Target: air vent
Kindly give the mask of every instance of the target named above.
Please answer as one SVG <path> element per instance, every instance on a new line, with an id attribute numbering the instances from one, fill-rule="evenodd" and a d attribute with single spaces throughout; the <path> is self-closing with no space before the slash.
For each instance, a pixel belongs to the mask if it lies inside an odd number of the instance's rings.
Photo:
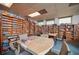
<path id="1" fill-rule="evenodd" d="M 46 14 L 47 13 L 46 9 L 43 9 L 37 12 L 41 13 L 39 14 Z"/>
<path id="2" fill-rule="evenodd" d="M 69 7 L 77 5 L 79 5 L 79 3 L 71 3 L 70 2 Z"/>

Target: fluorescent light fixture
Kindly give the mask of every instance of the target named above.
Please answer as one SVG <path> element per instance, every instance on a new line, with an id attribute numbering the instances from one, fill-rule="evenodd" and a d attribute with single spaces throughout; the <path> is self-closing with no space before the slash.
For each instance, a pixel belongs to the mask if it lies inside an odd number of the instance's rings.
<path id="1" fill-rule="evenodd" d="M 13 3 L 0 3 L 3 5 L 9 8 L 11 7 Z"/>
<path id="2" fill-rule="evenodd" d="M 28 15 L 28 16 L 33 17 L 41 15 L 39 12 L 35 12 L 33 13 Z"/>

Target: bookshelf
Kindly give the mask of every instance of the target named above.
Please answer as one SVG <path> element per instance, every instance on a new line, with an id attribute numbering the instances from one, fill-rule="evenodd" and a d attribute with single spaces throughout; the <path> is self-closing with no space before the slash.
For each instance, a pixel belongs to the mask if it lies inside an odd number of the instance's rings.
<path id="1" fill-rule="evenodd" d="M 53 25 L 51 25 L 48 27 L 49 33 L 54 33 L 53 30 Z"/>
<path id="2" fill-rule="evenodd" d="M 23 33 L 27 33 L 29 36 L 30 29 L 29 24 L 30 26 L 28 19 L 25 19 L 21 22 L 23 22 L 23 28 L 22 26 L 23 30 Z"/>
<path id="3" fill-rule="evenodd" d="M 23 26 L 22 22 L 23 24 L 22 19 L 17 19 L 17 26 L 16 33 L 19 35 L 23 33 L 22 31 L 24 30 L 22 28 Z"/>
<path id="4" fill-rule="evenodd" d="M 3 43 L 4 41 L 9 39 L 10 37 L 15 38 L 18 36 L 16 35 L 23 34 L 23 19 L 18 18 L 17 16 L 13 16 L 9 14 L 1 13 L 0 14 L 0 46 L 1 44 L 0 48 L 1 46 L 0 51 L 2 53 L 6 52 L 5 51 L 5 50 L 3 46 Z"/>
<path id="5" fill-rule="evenodd" d="M 30 33 L 28 34 L 33 35 L 35 34 L 35 22 L 34 22 L 30 20 L 29 23 L 29 25 L 30 29 L 29 27 Z"/>
<path id="6" fill-rule="evenodd" d="M 35 25 L 35 35 L 37 35 L 38 31 L 38 25 Z"/>
<path id="7" fill-rule="evenodd" d="M 1 44 L 0 52 L 4 51 L 3 50 L 3 45 L 2 44 L 4 40 L 7 40 L 11 38 L 12 37 L 13 38 L 17 38 L 18 35 L 27 33 L 29 35 L 34 35 L 34 34 L 39 32 L 40 27 L 36 25 L 36 23 L 31 19 L 27 17 L 28 18 L 21 17 L 17 15 L 9 13 L 10 12 L 4 11 L 1 13 L 0 11 L 0 46 Z"/>
<path id="8" fill-rule="evenodd" d="M 42 25 L 41 28 L 42 28 L 42 32 L 43 34 L 47 34 L 49 32 L 49 28 L 48 30 L 49 26 L 47 25 Z"/>
<path id="9" fill-rule="evenodd" d="M 58 25 L 54 24 L 53 25 L 53 31 L 54 33 L 58 33 Z"/>

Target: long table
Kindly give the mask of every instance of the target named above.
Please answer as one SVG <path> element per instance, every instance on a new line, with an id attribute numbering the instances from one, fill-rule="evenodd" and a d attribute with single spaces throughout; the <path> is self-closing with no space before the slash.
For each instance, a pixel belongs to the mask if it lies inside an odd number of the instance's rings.
<path id="1" fill-rule="evenodd" d="M 29 52 L 35 55 L 43 55 L 47 53 L 48 51 L 49 53 L 49 50 L 53 47 L 54 43 L 53 39 L 49 38 L 42 37 L 34 36 L 29 37 L 33 40 L 28 40 L 24 42 L 23 42 L 20 40 L 17 41 L 19 45 Z"/>

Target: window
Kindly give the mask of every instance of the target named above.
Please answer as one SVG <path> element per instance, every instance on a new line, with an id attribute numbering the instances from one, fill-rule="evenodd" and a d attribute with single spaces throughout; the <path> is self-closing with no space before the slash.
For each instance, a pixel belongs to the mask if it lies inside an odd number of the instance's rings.
<path id="1" fill-rule="evenodd" d="M 40 22 L 38 22 L 39 27 L 40 26 L 44 25 L 44 22 L 42 21 Z"/>
<path id="2" fill-rule="evenodd" d="M 71 17 L 66 17 L 68 18 L 63 18 L 59 19 L 59 24 L 70 24 L 71 22 Z"/>
<path id="3" fill-rule="evenodd" d="M 51 21 L 47 21 L 47 25 L 50 25 L 54 24 L 54 20 L 49 20 Z"/>

